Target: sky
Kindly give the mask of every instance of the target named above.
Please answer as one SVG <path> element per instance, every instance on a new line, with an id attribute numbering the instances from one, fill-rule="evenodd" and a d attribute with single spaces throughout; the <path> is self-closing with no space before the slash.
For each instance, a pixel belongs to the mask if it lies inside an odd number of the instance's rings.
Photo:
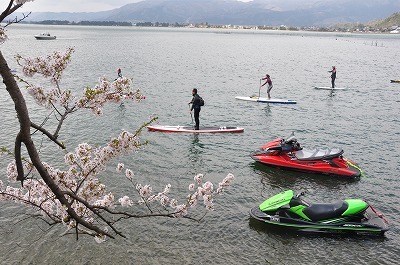
<path id="1" fill-rule="evenodd" d="M 139 2 L 144 0 L 34 0 L 33 2 L 29 2 L 24 5 L 18 12 L 30 12 L 28 11 L 37 12 L 91 12 L 106 11 L 117 8 L 127 4 Z M 239 0 L 237 1 L 247 2 L 252 0 Z"/>
<path id="2" fill-rule="evenodd" d="M 127 4 L 143 1 L 141 0 L 35 0 L 32 2 L 28 2 L 17 12 L 26 12 L 30 11 L 35 12 L 89 12 L 106 11 L 117 8 Z"/>

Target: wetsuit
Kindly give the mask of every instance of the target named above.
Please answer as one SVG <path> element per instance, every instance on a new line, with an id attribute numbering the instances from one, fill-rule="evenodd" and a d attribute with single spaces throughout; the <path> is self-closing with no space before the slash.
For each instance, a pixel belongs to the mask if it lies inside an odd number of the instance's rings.
<path id="1" fill-rule="evenodd" d="M 336 71 L 336 69 L 331 69 L 333 70 L 328 72 L 331 72 L 331 80 L 332 88 L 335 88 Z"/>
<path id="2" fill-rule="evenodd" d="M 198 94 L 195 94 L 193 97 L 191 102 L 190 102 L 192 105 L 191 110 L 194 110 L 195 128 L 195 130 L 199 130 L 199 114 L 201 110 L 200 102 L 200 98 Z"/>

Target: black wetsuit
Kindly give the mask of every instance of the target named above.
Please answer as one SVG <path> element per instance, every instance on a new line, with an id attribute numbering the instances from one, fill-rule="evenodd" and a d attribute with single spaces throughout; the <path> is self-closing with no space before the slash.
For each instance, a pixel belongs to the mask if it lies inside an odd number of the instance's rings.
<path id="1" fill-rule="evenodd" d="M 198 94 L 195 94 L 193 97 L 191 102 L 190 102 L 192 105 L 191 110 L 194 110 L 195 128 L 195 130 L 199 130 L 199 123 L 200 125 L 199 118 L 199 114 L 201 110 L 200 102 L 200 98 Z"/>
<path id="2" fill-rule="evenodd" d="M 331 80 L 332 88 L 335 88 L 335 84 L 336 74 L 336 69 L 333 70 L 329 72 L 331 72 Z"/>

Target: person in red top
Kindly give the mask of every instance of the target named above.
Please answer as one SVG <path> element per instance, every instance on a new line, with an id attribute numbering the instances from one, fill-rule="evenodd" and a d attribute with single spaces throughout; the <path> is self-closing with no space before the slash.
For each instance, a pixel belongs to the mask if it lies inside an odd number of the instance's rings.
<path id="1" fill-rule="evenodd" d="M 263 80 L 267 80 L 264 82 L 265 83 L 261 85 L 260 88 L 265 85 L 268 84 L 267 92 L 268 96 L 268 99 L 272 98 L 270 96 L 270 92 L 273 87 L 272 82 L 270 78 L 270 75 L 268 74 L 266 74 L 266 76 L 260 79 Z"/>

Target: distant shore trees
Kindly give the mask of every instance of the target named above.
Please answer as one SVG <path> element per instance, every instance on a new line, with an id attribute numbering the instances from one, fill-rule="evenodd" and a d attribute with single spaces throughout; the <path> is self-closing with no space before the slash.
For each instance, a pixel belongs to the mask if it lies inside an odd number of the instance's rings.
<path id="1" fill-rule="evenodd" d="M 127 22 L 107 21 L 81 21 L 77 22 L 65 20 L 43 20 L 45 21 L 41 21 L 29 22 L 32 24 L 54 25 L 77 25 L 96 26 L 132 26 L 132 22 Z"/>

